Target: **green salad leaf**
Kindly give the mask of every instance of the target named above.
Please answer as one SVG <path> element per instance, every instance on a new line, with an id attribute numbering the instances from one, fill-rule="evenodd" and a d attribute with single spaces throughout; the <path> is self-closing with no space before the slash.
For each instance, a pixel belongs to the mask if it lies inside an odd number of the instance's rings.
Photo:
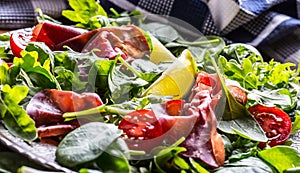
<path id="1" fill-rule="evenodd" d="M 267 162 L 271 165 L 276 168 L 279 173 L 282 173 L 286 170 L 290 168 L 293 168 L 300 167 L 300 154 L 297 150 L 287 146 L 276 146 L 269 149 L 263 150 L 258 153 L 258 156 L 262 159 Z"/>
<path id="2" fill-rule="evenodd" d="M 298 130 L 300 130 L 300 112 L 298 111 L 297 110 L 295 117 L 294 115 L 294 120 L 292 130 L 291 134 L 292 133 L 293 134 L 297 133 Z"/>
<path id="3" fill-rule="evenodd" d="M 221 52 L 219 56 L 219 66 L 226 78 L 237 82 L 245 89 L 248 95 L 248 101 L 246 107 L 252 106 L 258 104 L 263 104 L 271 106 L 276 106 L 282 109 L 289 114 L 292 119 L 299 107 L 300 89 L 299 80 L 299 70 L 295 69 L 295 64 L 291 63 L 282 63 L 271 60 L 268 62 L 264 62 L 257 50 L 249 45 L 241 44 L 227 45 Z"/>
<path id="4" fill-rule="evenodd" d="M 222 131 L 226 133 L 233 134 L 237 134 L 245 138 L 257 141 L 265 142 L 267 141 L 267 137 L 265 136 L 264 132 L 260 126 L 254 118 L 245 107 L 238 102 L 236 100 L 232 95 L 228 89 L 213 57 L 211 57 L 211 59 L 213 66 L 214 66 L 220 80 L 223 93 L 219 103 L 219 106 L 221 103 L 223 107 L 225 105 L 224 113 L 217 115 L 217 118 L 221 120 L 219 120 L 218 128 Z M 221 60 L 219 58 L 219 64 Z"/>
<path id="5" fill-rule="evenodd" d="M 113 152 L 112 149 L 118 146 L 122 146 L 121 151 L 125 152 L 126 148 L 119 143 L 115 144 L 114 143 L 120 136 L 122 132 L 115 125 L 98 122 L 92 122 L 81 126 L 68 134 L 60 143 L 56 151 L 56 160 L 61 164 L 68 167 L 75 167 L 82 164 L 89 162 L 96 159 L 104 153 L 107 152 Z"/>
<path id="6" fill-rule="evenodd" d="M 259 173 L 273 173 L 277 171 L 275 170 L 262 160 L 256 157 L 249 157 L 244 159 L 243 159 L 236 162 L 228 163 L 224 165 L 224 166 L 217 169 L 216 169 L 215 173 L 222 173 L 226 172 L 231 173 L 252 172 Z"/>
<path id="7" fill-rule="evenodd" d="M 32 141 L 36 139 L 37 137 L 37 131 L 35 127 L 35 122 L 33 121 L 22 107 L 18 105 L 27 95 L 29 89 L 25 86 L 15 86 L 12 88 L 8 85 L 2 85 L 0 93 L 0 102 L 1 118 L 3 121 L 5 126 L 12 134 L 21 138 L 27 141 Z"/>
<path id="8" fill-rule="evenodd" d="M 179 170 L 189 170 L 190 168 L 189 164 L 182 158 L 178 155 L 182 152 L 184 152 L 187 150 L 183 147 L 172 147 L 161 150 L 154 158 L 154 162 L 157 167 L 157 168 L 159 171 L 160 172 L 175 172 Z"/>
<path id="9" fill-rule="evenodd" d="M 102 26 L 103 22 L 101 23 L 97 21 L 93 20 L 93 17 L 98 16 L 103 16 L 100 18 L 106 21 L 107 19 L 107 13 L 99 3 L 99 1 L 91 0 L 69 0 L 69 4 L 72 9 L 73 10 L 64 10 L 62 11 L 62 15 L 69 19 L 69 20 L 77 23 L 76 26 L 77 27 L 90 29 L 94 29 L 98 28 Z"/>

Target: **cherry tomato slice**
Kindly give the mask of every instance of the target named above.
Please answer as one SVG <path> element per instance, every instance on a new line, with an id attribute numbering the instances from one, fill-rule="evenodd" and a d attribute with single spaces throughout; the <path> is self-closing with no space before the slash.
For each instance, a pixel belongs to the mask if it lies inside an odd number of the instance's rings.
<path id="1" fill-rule="evenodd" d="M 162 135 L 164 133 L 163 132 L 162 128 L 153 111 L 149 110 L 138 110 L 128 114 L 120 121 L 119 126 L 118 124 L 119 129 L 123 130 L 128 138 L 137 140 L 143 140 L 152 139 Z"/>
<path id="2" fill-rule="evenodd" d="M 232 96 L 236 99 L 236 101 L 245 106 L 247 102 L 247 95 L 244 90 L 243 91 L 240 87 L 233 85 L 228 85 L 227 87 Z"/>
<path id="3" fill-rule="evenodd" d="M 270 147 L 282 144 L 289 138 L 292 127 L 292 124 L 289 115 L 282 110 L 276 107 L 271 107 L 258 104 L 249 108 L 248 109 L 248 110 L 254 117 L 260 125 L 264 131 L 268 139 Z M 262 143 L 258 146 L 263 147 L 264 147 L 266 143 Z"/>
<path id="4" fill-rule="evenodd" d="M 167 115 L 174 116 L 180 116 L 183 110 L 184 105 L 185 101 L 183 100 L 169 100 L 171 101 L 167 101 L 165 104 L 166 112 L 169 114 Z"/>
<path id="5" fill-rule="evenodd" d="M 32 37 L 32 33 L 30 32 L 19 30 L 21 31 L 18 31 L 12 32 L 10 39 L 10 44 L 12 52 L 15 56 L 21 58 L 21 56 L 20 52 L 25 49 L 27 45 L 30 41 Z"/>

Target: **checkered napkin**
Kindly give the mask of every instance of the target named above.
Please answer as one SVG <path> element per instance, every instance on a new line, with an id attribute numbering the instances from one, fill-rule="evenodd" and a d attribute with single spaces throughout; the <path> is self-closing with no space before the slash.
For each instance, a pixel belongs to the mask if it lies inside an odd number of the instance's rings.
<path id="1" fill-rule="evenodd" d="M 43 13 L 55 18 L 57 18 L 61 16 L 61 12 L 62 10 L 67 8 L 67 0 L 0 0 L 0 29 L 15 29 L 33 26 L 35 24 L 36 20 L 36 8 L 38 8 L 42 9 Z"/>
<path id="2" fill-rule="evenodd" d="M 111 7 L 118 9 L 131 11 L 137 9 L 146 13 L 160 14 L 177 18 L 187 22 L 199 30 L 205 35 L 217 35 L 222 36 L 227 42 L 238 42 L 250 44 L 258 48 L 263 55 L 267 60 L 272 59 L 282 62 L 289 62 L 298 63 L 300 56 L 300 22 L 299 18 L 300 14 L 300 0 L 100 0 L 102 4 L 107 11 Z M 55 18 L 60 16 L 62 10 L 67 8 L 67 0 L 0 0 L 0 28 L 5 29 L 13 29 L 31 26 L 35 23 L 36 8 L 41 8 L 43 12 Z"/>
<path id="3" fill-rule="evenodd" d="M 272 59 L 282 62 L 289 62 L 298 63 L 300 56 L 300 22 L 299 18 L 300 14 L 300 4 L 299 0 L 107 0 L 106 3 L 110 6 L 114 5 L 120 8 L 127 10 L 141 9 L 147 12 L 175 17 L 186 21 L 195 27 L 205 35 L 218 35 L 223 37 L 228 41 L 245 43 L 253 45 L 259 49 L 267 60 Z"/>

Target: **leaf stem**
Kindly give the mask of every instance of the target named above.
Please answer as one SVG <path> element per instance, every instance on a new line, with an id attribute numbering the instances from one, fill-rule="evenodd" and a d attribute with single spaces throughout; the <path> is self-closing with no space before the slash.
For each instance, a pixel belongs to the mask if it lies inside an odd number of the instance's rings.
<path id="1" fill-rule="evenodd" d="M 218 43 L 220 40 L 221 39 L 211 39 L 213 40 L 199 41 L 193 42 L 183 41 L 177 40 L 178 43 L 183 44 L 190 46 L 198 46 L 208 44 Z"/>
<path id="2" fill-rule="evenodd" d="M 124 65 L 132 72 L 139 78 L 141 78 L 142 74 L 134 68 L 120 56 L 117 56 L 117 59 Z"/>
<path id="3" fill-rule="evenodd" d="M 108 113 L 121 115 L 125 115 L 135 110 L 128 110 L 115 107 L 106 105 L 100 105 L 100 106 L 93 108 L 81 111 L 75 112 L 67 112 L 63 114 L 63 118 L 68 119 L 69 119 L 88 116 L 91 115 L 99 113 Z"/>

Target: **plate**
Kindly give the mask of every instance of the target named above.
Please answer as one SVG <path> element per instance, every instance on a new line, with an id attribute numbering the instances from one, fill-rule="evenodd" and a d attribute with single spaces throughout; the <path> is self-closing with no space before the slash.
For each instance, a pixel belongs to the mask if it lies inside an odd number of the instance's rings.
<path id="1" fill-rule="evenodd" d="M 44 166 L 44 167 L 54 171 L 61 171 L 69 173 L 75 172 L 71 170 L 58 164 L 55 160 L 55 152 L 57 147 L 49 144 L 42 143 L 36 142 L 32 142 L 28 143 L 19 138 L 12 135 L 6 130 L 4 126 L 0 123 L 0 146 L 1 144 L 10 149 L 23 155 L 38 164 Z M 290 137 L 290 139 L 294 142 L 291 146 L 300 152 L 300 130 L 295 134 Z"/>
<path id="2" fill-rule="evenodd" d="M 55 160 L 55 156 L 56 146 L 55 146 L 48 144 L 36 142 L 32 142 L 28 143 L 24 141 L 20 138 L 16 137 L 9 133 L 1 123 L 0 124 L 0 145 L 4 145 L 5 147 L 10 149 L 15 152 L 19 153 L 38 164 L 43 166 L 44 167 L 54 171 L 58 171 L 69 172 L 75 172 L 58 164 Z"/>

